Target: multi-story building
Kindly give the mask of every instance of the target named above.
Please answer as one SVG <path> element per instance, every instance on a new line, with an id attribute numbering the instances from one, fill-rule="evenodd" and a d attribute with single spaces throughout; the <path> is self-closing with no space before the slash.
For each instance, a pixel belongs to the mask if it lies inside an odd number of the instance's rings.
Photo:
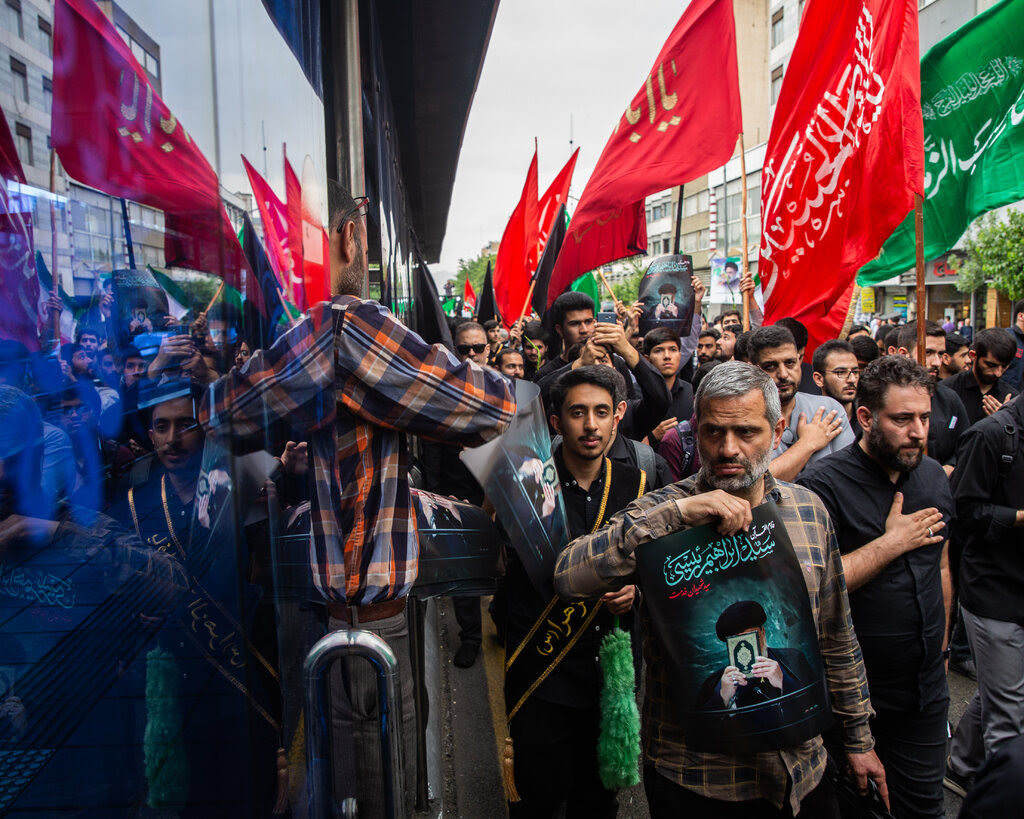
<path id="1" fill-rule="evenodd" d="M 34 241 L 49 268 L 55 267 L 65 290 L 73 296 L 87 298 L 97 290 L 99 274 L 128 265 L 121 200 L 69 179 L 51 148 L 50 132 L 53 91 L 53 33 L 54 3 L 50 0 L 4 0 L 0 6 L 0 105 L 8 116 L 8 121 L 28 184 L 19 192 L 33 208 Z M 157 94 L 162 94 L 160 46 L 113 0 L 98 0 L 98 4 L 139 62 Z M 136 266 L 164 265 L 164 219 L 162 211 L 134 202 L 126 203 Z M 252 210 L 251 196 L 221 189 L 221 196 L 233 225 L 240 226 L 243 213 Z M 55 216 L 57 233 L 57 261 L 53 263 L 51 213 Z"/>

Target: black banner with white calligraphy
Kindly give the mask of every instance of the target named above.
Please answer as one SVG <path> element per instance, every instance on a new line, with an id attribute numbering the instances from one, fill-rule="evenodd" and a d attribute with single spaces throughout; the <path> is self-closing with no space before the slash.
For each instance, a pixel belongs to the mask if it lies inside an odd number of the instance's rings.
<path id="1" fill-rule="evenodd" d="M 724 537 L 711 525 L 677 532 L 646 544 L 635 552 L 652 630 L 669 655 L 676 709 L 689 745 L 699 750 L 744 753 L 787 747 L 819 735 L 832 721 L 815 625 L 802 572 L 786 530 L 772 502 L 756 507 L 750 531 Z"/>

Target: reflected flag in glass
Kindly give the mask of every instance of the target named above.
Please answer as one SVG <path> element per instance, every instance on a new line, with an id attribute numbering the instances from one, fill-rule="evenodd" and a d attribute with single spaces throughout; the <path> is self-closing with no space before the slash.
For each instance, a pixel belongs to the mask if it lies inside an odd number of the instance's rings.
<path id="1" fill-rule="evenodd" d="M 31 216 L 32 203 L 9 191 L 7 185 L 8 181 L 25 183 L 25 177 L 6 118 L 0 113 L 0 219 L 0 338 L 22 343 L 30 350 L 39 350 L 37 320 L 39 309 L 40 288 L 34 264 Z"/>
<path id="2" fill-rule="evenodd" d="M 109 21 L 92 0 L 57 0 L 55 10 L 52 142 L 69 176 L 110 194 L 159 208 L 165 212 L 165 251 L 168 264 L 217 273 L 234 287 L 240 287 L 245 265 L 241 249 L 221 200 L 217 175 L 186 130 L 154 90 L 147 75 Z"/>

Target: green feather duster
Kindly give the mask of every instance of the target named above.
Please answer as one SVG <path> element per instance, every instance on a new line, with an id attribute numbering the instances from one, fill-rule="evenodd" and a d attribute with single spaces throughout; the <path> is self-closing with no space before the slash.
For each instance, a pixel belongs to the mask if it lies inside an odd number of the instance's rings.
<path id="1" fill-rule="evenodd" d="M 144 738 L 145 767 L 149 793 L 148 802 L 150 807 L 183 805 L 188 798 L 188 765 L 182 745 L 182 716 L 179 698 L 179 669 L 172 655 L 158 647 L 148 652 L 146 668 L 146 699 L 147 721 Z"/>
<path id="2" fill-rule="evenodd" d="M 603 639 L 599 651 L 599 657 L 604 679 L 601 697 L 601 725 L 598 746 L 599 775 L 606 788 L 615 790 L 638 784 L 640 780 L 638 766 L 640 751 L 640 720 L 634 690 L 635 674 L 629 633 L 618 628 L 618 617 L 614 627 Z"/>

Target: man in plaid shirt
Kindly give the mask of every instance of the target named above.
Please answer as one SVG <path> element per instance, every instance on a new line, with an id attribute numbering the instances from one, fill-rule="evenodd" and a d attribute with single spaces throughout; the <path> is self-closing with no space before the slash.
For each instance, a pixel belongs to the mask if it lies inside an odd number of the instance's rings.
<path id="1" fill-rule="evenodd" d="M 382 636 L 398 656 L 404 714 L 407 801 L 416 782 L 413 691 L 404 606 L 418 569 L 418 545 L 408 479 L 407 433 L 472 447 L 501 434 L 514 417 L 515 403 L 506 379 L 470 362 L 461 363 L 440 345 L 431 347 L 377 302 L 363 299 L 368 271 L 365 211 L 368 203 L 332 185 L 330 237 L 332 300 L 317 305 L 268 351 L 255 351 L 247 363 L 212 384 L 198 420 L 211 432 L 262 446 L 268 425 L 281 420 L 307 432 L 312 481 L 310 559 L 313 585 L 327 602 L 330 629 L 365 628 Z M 382 811 L 381 773 L 373 743 L 377 733 L 375 673 L 361 661 L 344 673 L 332 670 L 331 703 L 335 750 L 355 745 L 335 755 L 336 799 L 352 795 L 352 778 L 359 782 L 360 816 L 376 816 Z"/>
<path id="2" fill-rule="evenodd" d="M 701 383 L 696 395 L 697 439 L 703 467 L 698 475 L 641 497 L 613 517 L 606 527 L 572 542 L 557 560 L 555 580 L 557 593 L 567 598 L 595 596 L 634 580 L 636 549 L 673 531 L 714 522 L 725 536 L 750 527 L 753 508 L 770 498 L 775 501 L 802 568 L 817 628 L 833 712 L 843 731 L 847 765 L 862 792 L 868 791 L 868 778 L 874 780 L 883 799 L 887 799 L 884 771 L 875 754 L 868 723 L 872 713 L 860 647 L 853 632 L 841 562 L 832 525 L 821 501 L 807 489 L 775 480 L 767 468 L 785 425 L 778 393 L 770 377 L 758 368 L 742 362 L 729 362 L 714 369 Z M 838 816 L 835 798 L 825 772 L 826 754 L 821 737 L 778 750 L 743 754 L 706 753 L 687 748 L 667 673 L 668 653 L 652 630 L 646 608 L 641 608 L 647 676 L 643 718 L 644 781 L 652 817 L 811 816 Z"/>

